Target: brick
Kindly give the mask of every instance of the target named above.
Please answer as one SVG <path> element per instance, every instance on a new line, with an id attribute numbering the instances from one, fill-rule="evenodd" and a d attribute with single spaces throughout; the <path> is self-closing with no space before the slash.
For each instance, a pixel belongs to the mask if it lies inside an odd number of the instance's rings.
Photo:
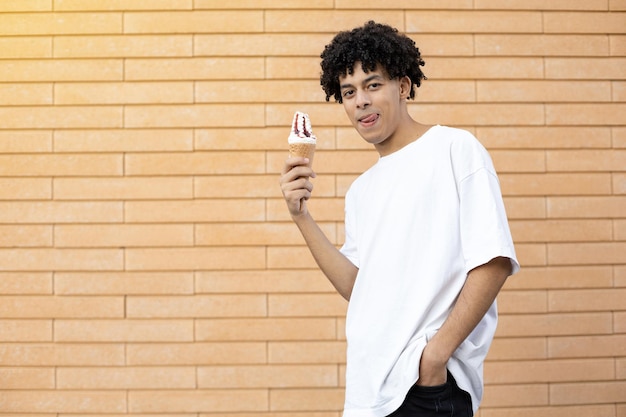
<path id="1" fill-rule="evenodd" d="M 188 389 L 195 388 L 196 370 L 192 367 L 118 367 L 114 368 L 109 367 L 105 368 L 57 368 L 56 373 L 57 388 L 65 390 L 82 389 L 100 390 L 119 389 Z"/>
<path id="2" fill-rule="evenodd" d="M 331 152 L 321 151 L 315 151 L 314 168 L 317 174 L 331 174 L 336 173 L 340 174 L 355 173 L 362 173 L 370 167 L 377 161 L 378 157 L 376 153 L 370 151 L 350 150 L 344 151 L 335 151 Z M 268 155 L 268 164 L 270 172 L 280 173 L 287 155 L 282 151 L 281 153 L 273 153 Z"/>
<path id="3" fill-rule="evenodd" d="M 0 383 L 4 389 L 9 390 L 31 389 L 35 390 L 50 389 L 55 389 L 55 372 L 53 368 L 20 368 L 12 367 L 10 368 L 4 368 L 0 369 Z"/>
<path id="4" fill-rule="evenodd" d="M 0 307 L 0 317 L 13 318 L 105 318 L 123 317 L 124 313 L 124 300 L 120 297 L 62 297 L 40 296 L 4 296 L 2 305 Z"/>
<path id="5" fill-rule="evenodd" d="M 139 12 L 124 13 L 124 33 L 128 34 L 147 33 L 216 33 L 234 33 L 238 32 L 251 33 L 264 31 L 264 14 L 262 10 L 246 11 L 197 11 Z"/>
<path id="6" fill-rule="evenodd" d="M 520 384 L 498 385 L 489 385 L 485 386 L 485 391 L 481 406 L 485 409 L 505 407 L 517 407 L 540 406 L 549 404 L 549 385 L 545 383 L 540 383 L 536 384 Z"/>
<path id="7" fill-rule="evenodd" d="M 554 417 L 585 417 L 589 416 L 602 417 L 615 417 L 615 410 L 613 405 L 578 405 L 580 406 L 538 407 L 508 408 L 502 408 L 482 409 L 480 417 L 543 417 L 547 416 Z"/>
<path id="8" fill-rule="evenodd" d="M 589 11 L 594 10 L 602 11 L 607 9 L 606 1 L 602 0 L 554 0 L 548 3 L 544 2 L 541 0 L 511 0 L 507 2 L 507 9 L 518 10 L 585 10 Z M 497 0 L 474 0 L 474 7 L 478 9 L 500 9 L 503 5 Z"/>
<path id="9" fill-rule="evenodd" d="M 195 275 L 195 292 L 200 293 L 265 293 L 320 292 L 334 292 L 335 290 L 318 268 L 310 270 L 284 270 L 262 271 L 198 271 Z"/>
<path id="10" fill-rule="evenodd" d="M 346 360 L 346 343 L 343 341 L 313 341 L 301 342 L 297 341 L 289 342 L 273 341 L 268 344 L 268 363 L 287 364 L 345 364 Z"/>
<path id="11" fill-rule="evenodd" d="M 515 242 L 565 242 L 588 241 L 606 241 L 612 239 L 613 231 L 613 225 L 611 220 L 513 220 L 508 223 Z"/>
<path id="12" fill-rule="evenodd" d="M 626 150 L 554 150 L 546 152 L 548 171 L 586 171 L 590 172 L 595 171 L 617 171 L 622 169 L 626 164 Z"/>
<path id="13" fill-rule="evenodd" d="M 523 315 L 501 315 L 497 333 L 498 337 L 542 336 L 591 335 L 606 334 L 612 332 L 612 319 L 610 313 L 570 313 L 541 315 L 537 314 Z"/>
<path id="14" fill-rule="evenodd" d="M 526 174 L 505 174 L 499 175 L 503 195 L 508 196 L 539 196 L 543 195 L 548 196 L 561 196 L 574 195 L 583 196 L 587 195 L 610 194 L 610 174 L 598 173 L 586 173 L 582 174 L 574 173 L 551 173 L 541 174 L 530 173 Z"/>
<path id="15" fill-rule="evenodd" d="M 122 203 L 112 202 L 0 202 L 0 223 L 32 223 L 36 224 L 57 223 L 79 223 L 102 222 L 121 222 L 123 219 L 123 207 Z"/>
<path id="16" fill-rule="evenodd" d="M 296 102 L 319 102 L 324 99 L 324 94 L 320 87 L 318 80 L 258 80 L 248 81 L 230 80 L 228 81 L 203 81 L 195 84 L 195 98 L 197 103 L 219 103 L 223 102 L 230 103 L 269 102 L 281 102 L 285 99 L 284 95 L 285 91 L 289 91 L 289 99 Z M 240 94 L 243 90 L 247 94 Z"/>
<path id="17" fill-rule="evenodd" d="M 5 82 L 43 82 L 66 81 L 70 82 L 87 81 L 117 81 L 122 80 L 124 64 L 122 59 L 105 59 L 99 60 L 95 59 L 87 60 L 7 60 L 0 62 L 0 74 Z"/>
<path id="18" fill-rule="evenodd" d="M 541 197 L 505 197 L 504 202 L 509 220 L 520 219 L 542 219 L 546 218 L 546 205 L 545 198 Z"/>
<path id="19" fill-rule="evenodd" d="M 535 125 L 544 123 L 544 111 L 542 106 L 537 104 L 483 104 L 450 104 L 446 105 L 442 104 L 425 105 L 419 104 L 409 104 L 409 111 L 413 117 L 427 124 L 462 125 L 479 125 L 520 124 Z"/>
<path id="20" fill-rule="evenodd" d="M 559 312 L 582 311 L 608 311 L 619 310 L 623 305 L 623 301 L 626 296 L 626 289 L 621 289 L 612 288 L 608 289 L 585 289 L 551 291 L 549 294 L 549 310 Z"/>
<path id="21" fill-rule="evenodd" d="M 599 12 L 595 13 L 581 12 L 552 12 L 543 14 L 544 19 L 543 24 L 546 33 L 600 33 L 604 34 L 609 33 L 615 33 L 622 34 L 624 26 L 626 23 L 626 14 L 615 12 Z"/>
<path id="22" fill-rule="evenodd" d="M 515 246 L 519 263 L 525 267 L 545 266 L 548 264 L 546 250 L 546 244 L 534 243 L 517 243 Z"/>
<path id="23" fill-rule="evenodd" d="M 626 174 L 620 174 L 622 173 L 614 174 L 616 173 L 612 174 L 613 189 L 613 193 L 616 194 L 626 194 Z"/>
<path id="24" fill-rule="evenodd" d="M 193 340 L 193 320 L 142 320 L 138 319 L 132 320 L 111 320 L 102 319 L 98 320 L 55 320 L 54 329 L 55 341 L 60 342 L 188 342 Z"/>
<path id="25" fill-rule="evenodd" d="M 122 157 L 117 155 L 64 155 L 42 154 L 35 154 L 31 155 L 0 155 L 0 175 L 7 176 L 65 176 L 88 175 L 96 176 L 101 175 L 118 175 L 122 174 Z"/>
<path id="26" fill-rule="evenodd" d="M 21 272 L 17 272 L 13 273 L 0 273 L 0 294 L 5 295 L 14 294 L 31 295 L 52 294 L 52 273 L 48 272 L 31 273 Z"/>
<path id="27" fill-rule="evenodd" d="M 106 58 L 157 57 L 183 57 L 192 55 L 193 40 L 191 35 L 178 35 L 170 34 L 166 36 L 151 35 L 147 36 L 131 36 L 125 35 L 103 36 L 59 36 L 54 39 L 54 58 L 95 58 L 99 57 Z"/>
<path id="28" fill-rule="evenodd" d="M 589 352 L 593 352 L 594 357 L 614 357 L 623 356 L 626 351 L 626 335 L 621 334 L 614 334 L 610 335 L 591 335 L 564 337 L 548 337 L 548 350 L 550 358 L 584 358 L 589 356 Z"/>
<path id="29" fill-rule="evenodd" d="M 226 199 L 206 200 L 199 199 L 188 202 L 170 201 L 142 202 L 129 202 L 125 204 L 125 218 L 127 222 L 145 223 L 156 222 L 174 222 L 178 223 L 197 222 L 257 221 L 263 221 L 265 217 L 265 209 L 263 201 L 252 199 Z"/>
<path id="30" fill-rule="evenodd" d="M 543 67 L 542 61 L 537 58 L 531 57 L 517 57 L 511 58 L 489 57 L 457 57 L 453 58 L 449 57 L 431 57 L 428 61 L 428 72 L 434 78 L 435 74 L 438 79 L 472 79 L 476 80 L 491 79 L 523 79 L 528 80 L 544 78 Z"/>
<path id="31" fill-rule="evenodd" d="M 562 289 L 585 288 L 604 288 L 612 286 L 613 278 L 612 266 L 579 266 L 563 267 L 551 266 L 538 268 L 525 267 L 512 279 L 507 280 L 505 289 Z"/>
<path id="32" fill-rule="evenodd" d="M 599 242 L 597 243 L 556 243 L 548 245 L 548 258 L 551 265 L 590 265 L 617 264 L 622 263 L 626 252 L 626 242 Z"/>
<path id="33" fill-rule="evenodd" d="M 198 387 L 211 389 L 224 388 L 291 388 L 314 387 L 332 387 L 338 385 L 336 365 L 254 365 L 240 366 L 203 366 L 198 368 Z"/>
<path id="34" fill-rule="evenodd" d="M 316 268 L 317 266 L 313 257 L 306 246 L 295 246 L 273 246 L 268 248 L 267 253 L 267 263 L 269 268 L 274 269 Z"/>
<path id="35" fill-rule="evenodd" d="M 140 129 L 126 130 L 121 129 L 117 130 L 62 130 L 54 132 L 54 152 L 144 152 L 167 151 L 193 151 L 193 131 L 184 129 L 175 130 L 151 129 Z"/>
<path id="36" fill-rule="evenodd" d="M 517 290 L 513 291 L 503 291 L 498 294 L 498 309 L 501 314 L 508 314 L 523 313 L 527 314 L 532 313 L 544 313 L 548 311 L 547 305 L 548 295 L 546 291 L 539 291 L 535 290 L 531 291 L 526 291 Z"/>
<path id="37" fill-rule="evenodd" d="M 472 2 L 468 0 L 426 0 L 419 3 L 419 9 L 472 9 Z M 350 9 L 362 7 L 367 8 L 376 9 L 382 5 L 374 0 L 336 0 L 335 3 L 337 8 L 345 8 Z M 405 9 L 413 5 L 407 3 L 401 0 L 389 0 L 384 5 L 385 8 L 394 9 Z"/>
<path id="38" fill-rule="evenodd" d="M 603 380 L 612 378 L 614 373 L 614 364 L 612 359 L 576 359 L 574 360 L 552 360 L 530 361 L 508 361 L 488 362 L 485 366 L 485 379 L 494 384 L 527 383 L 541 383 L 546 382 L 553 383 L 575 381 L 588 381 Z"/>
<path id="39" fill-rule="evenodd" d="M 266 267 L 265 252 L 264 247 L 238 247 L 234 248 L 222 247 L 199 247 L 195 248 L 184 248 L 126 249 L 126 270 L 136 271 L 145 270 L 177 271 L 186 270 L 214 270 L 225 269 L 229 270 L 250 269 L 262 269 Z"/>
<path id="40" fill-rule="evenodd" d="M 112 249 L 5 249 L 0 251 L 0 269 L 3 271 L 35 271 L 66 270 L 70 271 L 75 270 L 118 270 L 122 268 L 123 258 L 122 250 Z"/>
<path id="41" fill-rule="evenodd" d="M 477 55 L 484 56 L 559 56 L 583 56 L 588 57 L 609 55 L 609 38 L 605 35 L 595 35 L 549 34 L 544 33 L 539 35 L 519 34 L 493 34 L 485 35 L 479 34 L 475 35 L 475 51 Z"/>
<path id="42" fill-rule="evenodd" d="M 52 180 L 55 199 L 68 200 L 129 200 L 172 199 L 188 199 L 193 197 L 193 180 L 189 177 L 152 177 L 132 178 L 126 177 L 120 178 L 60 178 Z"/>
<path id="43" fill-rule="evenodd" d="M 555 218 L 619 218 L 623 213 L 626 206 L 626 198 L 619 196 L 576 196 L 568 197 L 551 196 L 547 200 L 548 217 Z"/>
<path id="44" fill-rule="evenodd" d="M 294 80 L 311 79 L 319 79 L 320 73 L 320 60 L 317 55 L 321 54 L 321 50 L 314 56 L 268 56 L 265 60 L 266 79 Z"/>
<path id="45" fill-rule="evenodd" d="M 134 318 L 197 318 L 220 317 L 262 317 L 266 316 L 268 308 L 265 294 L 230 294 L 226 295 L 160 296 L 129 296 L 126 301 L 126 311 L 127 317 Z"/>
<path id="46" fill-rule="evenodd" d="M 193 86 L 190 82 L 132 83 L 86 83 L 56 84 L 54 95 L 56 104 L 70 105 L 79 104 L 139 104 L 152 103 L 156 104 L 175 103 L 191 103 L 194 99 Z"/>
<path id="47" fill-rule="evenodd" d="M 0 349 L 0 364 L 5 366 L 121 366 L 125 364 L 124 344 L 92 344 L 81 342 L 76 344 L 42 343 L 15 344 L 4 344 Z"/>
<path id="48" fill-rule="evenodd" d="M 0 247 L 48 247 L 52 246 L 52 226 L 26 226 L 28 225 L 4 226 L 0 225 Z"/>
<path id="49" fill-rule="evenodd" d="M 545 157 L 545 152 L 536 150 L 494 150 L 490 152 L 495 168 L 499 173 L 518 172 L 545 172 L 546 168 Z"/>
<path id="50" fill-rule="evenodd" d="M 281 196 L 280 187 L 278 181 L 278 173 L 270 175 L 228 175 L 208 176 L 197 178 L 194 182 L 194 197 L 199 198 L 261 198 L 272 196 L 276 198 Z M 334 178 L 331 176 L 324 176 L 322 175 L 314 179 L 315 183 L 315 194 L 320 195 L 318 188 L 322 188 L 322 195 L 334 195 Z"/>
<path id="51" fill-rule="evenodd" d="M 281 32 L 294 33 L 303 32 L 307 33 L 326 32 L 334 32 L 338 30 L 345 30 L 360 26 L 371 18 L 371 13 L 363 8 L 363 6 L 359 6 L 356 10 L 308 10 L 306 13 L 306 18 L 302 20 L 302 11 L 298 10 L 269 10 L 265 12 L 264 25 L 265 32 Z M 402 11 L 389 11 L 384 9 L 377 11 L 376 19 L 401 29 L 404 27 L 404 17 Z"/>
<path id="52" fill-rule="evenodd" d="M 210 58 L 199 57 L 189 58 L 148 59 L 130 58 L 124 61 L 124 79 L 130 81 L 153 80 L 222 80 L 245 79 L 262 79 L 265 74 L 263 58 L 222 57 Z"/>
<path id="53" fill-rule="evenodd" d="M 596 102 L 611 101 L 611 83 L 606 81 L 597 81 L 577 83 L 577 89 L 571 89 L 571 82 L 565 81 L 545 81 L 478 81 L 476 86 L 477 90 L 477 100 L 480 102 L 552 102 L 556 100 L 559 102 L 587 102 L 592 101 Z"/>
<path id="54" fill-rule="evenodd" d="M 610 56 L 622 56 L 626 55 L 623 51 L 626 51 L 626 36 L 616 35 L 609 35 L 610 49 Z"/>
<path id="55" fill-rule="evenodd" d="M 44 106 L 42 107 L 8 107 L 0 108 L 0 122 L 7 128 L 13 129 L 30 128 L 52 129 L 59 128 L 115 128 L 122 127 L 122 119 L 123 115 L 122 108 L 113 106 L 87 107 L 64 107 Z"/>
<path id="56" fill-rule="evenodd" d="M 315 410 L 321 411 L 326 410 L 337 410 L 342 408 L 345 394 L 343 388 L 319 388 L 317 389 L 275 389 L 270 391 L 270 398 L 271 410 L 275 411 L 292 412 L 296 411 Z"/>
<path id="57" fill-rule="evenodd" d="M 125 175 L 158 175 L 166 172 L 170 175 L 183 175 L 196 174 L 200 175 L 221 174 L 260 174 L 265 172 L 265 155 L 261 152 L 224 152 L 216 153 L 206 152 L 184 153 L 135 154 L 127 156 L 125 160 Z"/>
<path id="58" fill-rule="evenodd" d="M 129 365 L 134 366 L 157 365 L 161 366 L 170 365 L 188 365 L 192 366 L 211 365 L 261 364 L 266 363 L 267 351 L 266 342 L 220 342 L 208 343 L 197 342 L 191 343 L 166 343 L 128 344 L 127 349 L 127 361 Z"/>
<path id="59" fill-rule="evenodd" d="M 229 34 L 199 34 L 194 37 L 194 56 L 220 56 L 229 57 L 236 56 L 245 57 L 274 56 L 319 57 L 325 46 L 332 39 L 326 34 L 305 34 L 295 33 L 291 34 L 273 33 Z M 319 69 L 319 59 L 317 59 L 317 69 Z"/>
<path id="60" fill-rule="evenodd" d="M 622 102 L 626 101 L 626 82 L 613 82 L 611 83 L 612 87 L 613 95 L 612 97 L 613 101 Z"/>
<path id="61" fill-rule="evenodd" d="M 78 390 L 74 391 L 46 390 L 13 390 L 4 392 L 0 400 L 0 409 L 8 413 L 47 413 L 51 412 L 64 413 L 124 413 L 127 407 L 126 392 L 122 391 L 98 391 Z"/>
<path id="62" fill-rule="evenodd" d="M 52 11 L 52 6 L 49 0 L 5 0 L 0 6 L 0 11 L 5 12 L 14 12 L 37 11 Z"/>
<path id="63" fill-rule="evenodd" d="M 192 225 L 60 225 L 55 227 L 54 238 L 56 247 L 165 247 L 188 246 L 193 245 L 194 233 Z"/>
<path id="64" fill-rule="evenodd" d="M 615 240 L 624 241 L 626 240 L 626 220 L 614 220 L 614 225 L 613 227 Z"/>
<path id="65" fill-rule="evenodd" d="M 279 128 L 224 128 L 196 129 L 195 136 L 194 146 L 196 150 L 281 150 L 287 152 L 286 139 L 285 132 L 289 132 L 289 127 L 286 125 Z M 316 149 L 335 149 L 335 130 L 332 128 L 314 126 L 317 137 Z"/>
<path id="66" fill-rule="evenodd" d="M 614 266 L 615 276 L 614 280 L 615 279 L 614 283 L 616 287 L 626 287 L 626 267 L 622 266 Z"/>
<path id="67" fill-rule="evenodd" d="M 298 229 L 291 223 L 216 223 L 196 225 L 196 244 L 200 245 L 219 246 L 275 245 L 286 244 L 303 245 L 304 241 Z M 322 230 L 332 241 L 336 240 L 334 224 L 319 224 Z"/>
<path id="68" fill-rule="evenodd" d="M 150 0 L 149 2 L 135 1 L 130 2 L 126 0 L 104 0 L 94 3 L 90 0 L 55 0 L 55 10 L 64 11 L 86 11 L 90 10 L 99 11 L 111 11 L 118 10 L 122 11 L 150 9 L 165 10 L 169 9 L 173 10 L 186 9 L 191 9 L 191 4 L 190 0 Z"/>
<path id="69" fill-rule="evenodd" d="M 193 294 L 194 278 L 192 273 L 150 272 L 116 272 L 112 273 L 100 272 L 71 272 L 69 273 L 55 273 L 54 282 L 54 293 L 61 295 L 131 295 L 164 294 L 172 295 L 177 294 Z"/>
<path id="70" fill-rule="evenodd" d="M 410 32 L 450 33 L 467 32 L 474 33 L 497 32 L 513 33 L 517 32 L 530 33 L 542 33 L 542 14 L 538 12 L 530 12 L 520 11 L 514 12 L 506 11 L 406 11 L 406 30 Z"/>
<path id="71" fill-rule="evenodd" d="M 548 124 L 561 125 L 565 124 L 572 125 L 582 124 L 585 125 L 604 125 L 619 124 L 619 115 L 626 112 L 626 104 L 618 103 L 607 104 L 599 103 L 594 105 L 584 104 L 550 104 L 546 106 L 546 121 Z"/>
<path id="72" fill-rule="evenodd" d="M 615 332 L 618 333 L 626 333 L 626 314 L 620 311 L 621 312 L 614 312 L 614 319 L 615 323 L 614 324 Z"/>
<path id="73" fill-rule="evenodd" d="M 607 381 L 603 382 L 590 382 L 572 383 L 552 384 L 550 387 L 550 402 L 555 405 L 570 404 L 586 404 L 615 403 L 623 401 L 623 394 L 626 390 L 626 381 Z"/>
<path id="74" fill-rule="evenodd" d="M 490 348 L 487 361 L 514 360 L 535 360 L 547 358 L 547 345 L 546 338 L 540 337 L 506 338 L 499 337 L 494 339 Z"/>
<path id="75" fill-rule="evenodd" d="M 205 390 L 195 390 L 141 391 L 132 391 L 128 393 L 129 402 L 128 411 L 132 413 L 152 413 L 175 412 L 179 413 L 216 412 L 231 412 L 254 411 L 260 412 L 268 410 L 268 393 L 266 389 Z"/>
<path id="76" fill-rule="evenodd" d="M 42 320 L 8 319 L 2 319 L 0 322 L 0 342 L 6 343 L 7 342 L 31 342 L 44 342 L 52 340 L 52 320 L 46 319 Z M 2 357 L 4 352 L 0 350 L 0 358 Z"/>
<path id="77" fill-rule="evenodd" d="M 253 105 L 231 104 L 227 105 L 205 104 L 195 105 L 172 105 L 134 106 L 126 108 L 124 115 L 124 126 L 131 128 L 185 128 L 213 126 L 218 127 L 236 127 L 244 124 L 248 126 L 262 126 L 264 122 L 264 110 L 262 105 Z M 114 126 L 102 126 L 106 127 L 116 127 Z"/>
<path id="78" fill-rule="evenodd" d="M 603 126 L 589 127 L 546 126 L 536 127 L 510 127 L 506 126 L 494 127 L 477 127 L 477 136 L 488 149 L 504 148 L 509 149 L 564 149 L 607 148 L 611 147 L 611 129 Z"/>
<path id="79" fill-rule="evenodd" d="M 87 34 L 110 34 L 122 32 L 122 13 L 30 13 L 16 14 L 8 13 L 0 15 L 0 35 L 6 36 L 25 35 L 29 36 L 38 35 Z"/>
<path id="80" fill-rule="evenodd" d="M 319 340 L 334 340 L 336 335 L 336 320 L 332 318 L 251 318 L 247 319 L 220 319 L 216 320 L 202 319 L 197 320 L 195 324 L 196 340 L 203 341 L 256 341 Z"/>
<path id="81" fill-rule="evenodd" d="M 52 151 L 52 133 L 50 132 L 34 130 L 17 130 L 15 131 L 7 130 L 5 131 L 0 131 L 0 153 L 4 154 L 13 153 L 27 153 L 48 152 Z"/>
<path id="82" fill-rule="evenodd" d="M 271 317 L 312 317 L 345 316 L 347 308 L 347 303 L 342 297 L 335 293 L 331 294 L 270 294 L 268 298 L 268 315 Z"/>
<path id="83" fill-rule="evenodd" d="M 49 84 L 41 84 L 15 83 L 14 84 L 0 85 L 0 105 L 12 106 L 21 105 L 47 105 L 52 104 L 52 86 Z"/>
<path id="84" fill-rule="evenodd" d="M 622 69 L 626 63 L 626 58 L 619 57 L 615 58 L 555 58 L 547 57 L 545 60 L 545 79 L 559 79 L 582 80 L 588 81 L 591 80 L 616 80 L 623 79 L 623 73 Z"/>

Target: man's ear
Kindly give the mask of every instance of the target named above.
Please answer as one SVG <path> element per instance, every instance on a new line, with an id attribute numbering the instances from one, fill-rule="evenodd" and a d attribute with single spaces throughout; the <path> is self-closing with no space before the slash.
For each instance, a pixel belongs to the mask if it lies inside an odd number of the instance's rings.
<path id="1" fill-rule="evenodd" d="M 412 87 L 412 83 L 409 77 L 407 76 L 403 76 L 405 77 L 400 78 L 400 95 L 402 99 L 408 99 L 410 96 L 411 91 Z"/>

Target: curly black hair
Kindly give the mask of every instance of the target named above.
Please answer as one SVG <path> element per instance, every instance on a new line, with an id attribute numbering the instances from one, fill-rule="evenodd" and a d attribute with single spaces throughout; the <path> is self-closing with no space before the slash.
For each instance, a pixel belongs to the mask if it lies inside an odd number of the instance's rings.
<path id="1" fill-rule="evenodd" d="M 332 95 L 337 103 L 342 103 L 339 79 L 349 74 L 353 74 L 355 62 L 360 62 L 364 72 L 374 71 L 379 64 L 391 79 L 398 79 L 408 75 L 412 83 L 409 99 L 413 99 L 415 95 L 415 88 L 420 86 L 422 81 L 427 79 L 419 67 L 426 65 L 414 41 L 391 26 L 370 21 L 362 27 L 358 27 L 349 31 L 339 32 L 320 55 L 322 72 L 320 78 L 320 83 L 326 95 L 326 101 L 329 101 Z"/>

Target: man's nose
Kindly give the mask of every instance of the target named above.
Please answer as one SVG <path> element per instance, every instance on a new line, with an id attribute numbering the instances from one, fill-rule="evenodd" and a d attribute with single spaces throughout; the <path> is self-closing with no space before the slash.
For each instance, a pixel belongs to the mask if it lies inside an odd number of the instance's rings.
<path id="1" fill-rule="evenodd" d="M 364 108 L 371 104 L 370 98 L 368 93 L 365 91 L 357 91 L 356 94 L 356 104 L 358 108 Z"/>

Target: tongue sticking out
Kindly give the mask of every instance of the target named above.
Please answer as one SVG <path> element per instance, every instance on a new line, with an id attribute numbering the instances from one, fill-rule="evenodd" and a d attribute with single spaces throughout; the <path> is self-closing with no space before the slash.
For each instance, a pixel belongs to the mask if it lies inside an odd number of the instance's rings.
<path id="1" fill-rule="evenodd" d="M 378 118 L 378 115 L 376 114 L 372 114 L 360 120 L 361 123 L 366 124 L 371 124 L 375 122 Z"/>

